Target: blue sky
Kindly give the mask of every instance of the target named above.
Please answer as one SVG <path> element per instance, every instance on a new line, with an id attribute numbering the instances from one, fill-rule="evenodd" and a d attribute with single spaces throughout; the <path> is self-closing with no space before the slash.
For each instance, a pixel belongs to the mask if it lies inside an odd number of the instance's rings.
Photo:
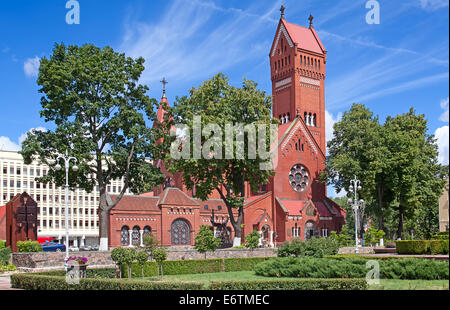
<path id="1" fill-rule="evenodd" d="M 39 117 L 40 103 L 36 75 L 39 57 L 50 55 L 54 43 L 108 45 L 133 57 L 143 56 L 146 60 L 146 69 L 140 81 L 150 86 L 149 96 L 161 97 L 161 80 L 164 75 L 168 80 L 168 97 L 172 103 L 176 96 L 186 95 L 189 89 L 219 72 L 225 73 L 234 85 L 239 85 L 243 77 L 256 81 L 261 89 L 271 92 L 268 54 L 280 15 L 279 9 L 282 4 L 286 6 L 286 20 L 307 27 L 309 13 L 315 16 L 314 25 L 328 53 L 326 87 L 327 135 L 330 139 L 332 125 L 354 102 L 363 103 L 384 120 L 386 116 L 407 112 L 411 106 L 428 117 L 430 133 L 435 133 L 439 141 L 441 162 L 448 164 L 449 24 L 449 0 L 379 0 L 381 19 L 379 25 L 366 23 L 366 0 L 304 0 L 262 1 L 208 0 L 184 1 L 180 0 L 160 1 L 132 0 L 79 0 L 81 17 L 79 25 L 68 25 L 65 20 L 68 11 L 65 7 L 67 0 L 17 0 L 0 2 L 0 102 L 2 109 L 0 116 L 0 149 L 17 150 L 25 133 L 32 128 L 49 128 Z"/>

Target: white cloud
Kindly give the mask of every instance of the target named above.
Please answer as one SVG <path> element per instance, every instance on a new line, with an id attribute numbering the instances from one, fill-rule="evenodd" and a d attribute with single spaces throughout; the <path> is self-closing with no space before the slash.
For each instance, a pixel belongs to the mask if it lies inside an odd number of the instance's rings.
<path id="1" fill-rule="evenodd" d="M 37 128 L 32 128 L 27 132 L 22 134 L 19 138 L 19 144 L 21 145 L 25 140 L 27 137 L 27 133 L 32 131 L 33 130 L 45 132 L 47 131 L 47 129 L 43 127 L 35 127 Z"/>
<path id="2" fill-rule="evenodd" d="M 449 126 L 447 125 L 437 129 L 435 132 L 435 137 L 437 140 L 438 149 L 439 153 L 438 161 L 442 164 L 447 165 L 449 164 Z"/>
<path id="3" fill-rule="evenodd" d="M 31 77 L 37 77 L 39 71 L 40 61 L 39 57 L 35 56 L 37 57 L 27 59 L 24 64 L 24 71 L 26 76 Z"/>
<path id="4" fill-rule="evenodd" d="M 439 120 L 443 121 L 444 122 L 449 122 L 449 97 L 448 97 L 445 99 L 441 100 L 440 107 L 446 111 L 440 115 Z"/>
<path id="5" fill-rule="evenodd" d="M 125 34 L 120 47 L 127 55 L 135 58 L 141 56 L 146 59 L 146 69 L 142 76 L 142 83 L 157 82 L 163 77 L 180 82 L 208 78 L 217 73 L 246 60 L 257 59 L 267 52 L 267 46 L 261 45 L 254 45 L 254 38 L 269 28 L 273 28 L 274 20 L 270 19 L 271 14 L 277 11 L 282 1 L 278 1 L 259 15 L 251 13 L 250 10 L 243 10 L 230 8 L 224 9 L 211 2 L 202 2 L 198 1 L 190 2 L 175 0 L 157 22 L 140 22 L 134 17 L 130 15 L 125 23 Z"/>
<path id="6" fill-rule="evenodd" d="M 15 143 L 10 140 L 10 138 L 4 136 L 0 136 L 0 151 L 17 151 L 21 150 L 21 149 L 20 145 Z"/>
<path id="7" fill-rule="evenodd" d="M 449 0 L 420 0 L 420 4 L 421 8 L 427 11 L 434 11 L 439 9 L 444 8 L 449 6 Z"/>

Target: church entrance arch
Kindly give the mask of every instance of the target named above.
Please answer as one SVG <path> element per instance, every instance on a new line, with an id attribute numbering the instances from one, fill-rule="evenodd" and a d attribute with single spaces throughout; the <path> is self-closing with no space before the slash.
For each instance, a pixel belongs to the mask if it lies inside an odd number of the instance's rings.
<path id="1" fill-rule="evenodd" d="M 171 244 L 174 245 L 190 245 L 191 241 L 190 232 L 190 225 L 186 220 L 182 219 L 177 219 L 172 223 L 171 228 Z"/>
<path id="2" fill-rule="evenodd" d="M 308 221 L 305 226 L 305 240 L 308 240 L 314 237 L 318 238 L 319 236 L 318 230 L 317 229 L 313 221 Z"/>

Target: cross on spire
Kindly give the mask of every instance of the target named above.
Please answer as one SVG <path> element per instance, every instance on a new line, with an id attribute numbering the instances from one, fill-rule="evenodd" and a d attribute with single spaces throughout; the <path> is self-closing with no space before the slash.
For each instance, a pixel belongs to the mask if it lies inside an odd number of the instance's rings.
<path id="1" fill-rule="evenodd" d="M 160 81 L 163 85 L 163 98 L 167 97 L 166 96 L 166 84 L 168 84 L 167 79 L 166 81 L 165 77 L 162 78 L 164 79 Z"/>
<path id="2" fill-rule="evenodd" d="M 281 19 L 284 19 L 285 14 L 284 11 L 285 13 L 285 8 L 283 4 L 280 9 L 281 15 Z"/>
<path id="3" fill-rule="evenodd" d="M 309 21 L 309 26 L 310 28 L 313 27 L 313 22 L 314 16 L 312 16 L 311 13 L 308 19 Z"/>

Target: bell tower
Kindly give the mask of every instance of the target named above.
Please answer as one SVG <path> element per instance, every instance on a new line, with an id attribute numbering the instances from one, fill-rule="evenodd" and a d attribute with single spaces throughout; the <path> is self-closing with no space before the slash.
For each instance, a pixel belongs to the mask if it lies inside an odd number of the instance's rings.
<path id="1" fill-rule="evenodd" d="M 301 117 L 322 149 L 325 154 L 325 93 L 324 88 L 326 57 L 327 53 L 320 40 L 313 26 L 314 17 L 310 15 L 308 28 L 290 23 L 285 20 L 285 6 L 280 9 L 281 15 L 269 56 L 270 60 L 273 101 L 273 117 L 279 119 L 282 124 L 289 123 L 297 117 Z"/>

